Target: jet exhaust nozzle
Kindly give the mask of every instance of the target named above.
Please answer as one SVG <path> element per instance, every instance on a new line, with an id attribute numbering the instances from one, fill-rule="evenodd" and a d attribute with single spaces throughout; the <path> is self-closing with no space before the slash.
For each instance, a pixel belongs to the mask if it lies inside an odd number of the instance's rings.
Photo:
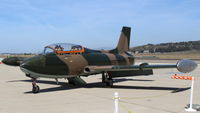
<path id="1" fill-rule="evenodd" d="M 87 66 L 86 68 L 85 66 L 84 73 L 92 73 L 101 72 L 102 71 L 99 67 L 93 66 Z M 99 71 L 99 69 L 100 69 L 100 70 Z"/>
<path id="2" fill-rule="evenodd" d="M 176 65 L 177 65 L 177 70 L 184 73 L 188 73 L 191 72 L 197 68 L 197 63 L 193 62 L 192 60 L 184 59 L 179 61 L 178 61 Z"/>
<path id="3" fill-rule="evenodd" d="M 86 67 L 84 70 L 84 73 L 88 73 L 91 72 L 90 68 Z"/>

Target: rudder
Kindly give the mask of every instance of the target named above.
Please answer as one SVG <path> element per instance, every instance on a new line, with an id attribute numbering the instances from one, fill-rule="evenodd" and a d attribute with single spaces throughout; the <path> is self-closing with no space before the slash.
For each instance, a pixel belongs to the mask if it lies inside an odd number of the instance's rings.
<path id="1" fill-rule="evenodd" d="M 122 29 L 119 40 L 118 44 L 116 48 L 110 51 L 110 52 L 115 53 L 122 53 L 129 50 L 130 42 L 131 28 L 132 27 L 125 27 L 125 25 Z"/>

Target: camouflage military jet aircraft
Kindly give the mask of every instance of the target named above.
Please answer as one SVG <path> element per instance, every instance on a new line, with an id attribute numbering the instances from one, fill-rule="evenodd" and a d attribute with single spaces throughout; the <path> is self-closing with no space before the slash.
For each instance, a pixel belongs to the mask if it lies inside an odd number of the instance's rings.
<path id="1" fill-rule="evenodd" d="M 189 72 L 193 70 L 197 67 L 197 64 L 192 61 L 188 60 L 180 60 L 177 64 L 173 65 L 150 65 L 147 63 L 143 63 L 139 65 L 134 65 L 134 56 L 128 53 L 130 41 L 130 37 L 131 29 L 130 27 L 123 27 L 121 33 L 118 44 L 116 48 L 111 50 L 94 50 L 81 46 L 82 45 L 66 44 L 62 43 L 49 45 L 45 47 L 43 54 L 39 55 L 29 58 L 17 57 L 5 58 L 2 62 L 7 65 L 20 66 L 20 68 L 26 75 L 28 77 L 32 78 L 32 87 L 33 85 L 32 92 L 34 93 L 38 93 L 40 89 L 38 85 L 36 85 L 36 79 L 41 77 L 48 78 L 52 78 L 56 79 L 56 81 L 60 78 L 66 78 L 70 84 L 79 85 L 84 85 L 87 83 L 80 78 L 82 76 L 88 76 L 98 74 L 102 74 L 102 82 L 109 86 L 113 86 L 113 78 L 116 77 L 137 76 L 142 75 L 149 75 L 153 74 L 152 69 L 157 68 L 177 68 L 181 72 Z"/>

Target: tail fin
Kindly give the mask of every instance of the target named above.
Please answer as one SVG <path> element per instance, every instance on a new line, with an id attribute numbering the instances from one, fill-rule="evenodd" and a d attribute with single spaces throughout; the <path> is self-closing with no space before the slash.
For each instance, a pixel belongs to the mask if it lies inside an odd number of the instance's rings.
<path id="1" fill-rule="evenodd" d="M 110 51 L 112 53 L 122 53 L 129 50 L 130 41 L 131 29 L 130 27 L 125 27 L 125 25 L 122 29 L 119 40 L 118 44 L 116 48 Z"/>

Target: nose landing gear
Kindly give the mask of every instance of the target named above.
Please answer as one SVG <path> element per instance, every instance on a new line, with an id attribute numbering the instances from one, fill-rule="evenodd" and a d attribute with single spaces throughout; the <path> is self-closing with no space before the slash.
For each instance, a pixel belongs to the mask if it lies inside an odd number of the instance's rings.
<path id="1" fill-rule="evenodd" d="M 40 92 L 40 88 L 39 87 L 36 83 L 37 78 L 36 80 L 36 78 L 32 78 L 32 92 L 35 93 L 39 93 Z"/>

